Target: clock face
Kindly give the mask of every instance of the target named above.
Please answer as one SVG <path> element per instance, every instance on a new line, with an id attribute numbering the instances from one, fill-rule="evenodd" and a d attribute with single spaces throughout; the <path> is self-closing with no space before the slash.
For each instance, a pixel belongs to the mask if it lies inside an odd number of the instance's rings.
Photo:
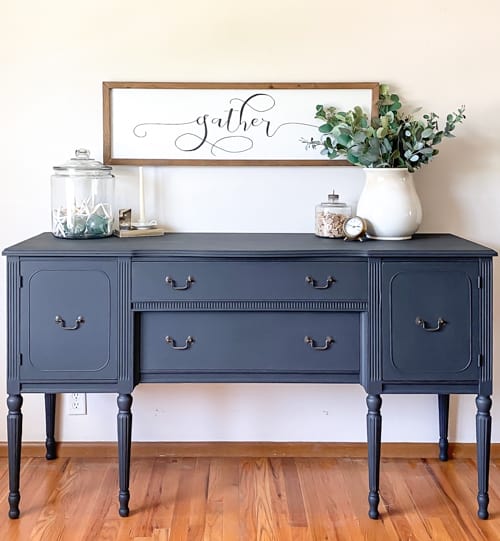
<path id="1" fill-rule="evenodd" d="M 348 238 L 357 238 L 365 233 L 365 224 L 362 218 L 356 216 L 349 219 L 345 222 L 344 227 L 344 232 Z"/>

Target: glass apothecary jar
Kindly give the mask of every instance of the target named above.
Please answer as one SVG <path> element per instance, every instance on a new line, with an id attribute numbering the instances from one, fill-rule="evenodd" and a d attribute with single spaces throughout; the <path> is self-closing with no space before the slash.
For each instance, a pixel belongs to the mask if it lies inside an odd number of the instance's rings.
<path id="1" fill-rule="evenodd" d="M 112 236 L 113 228 L 114 177 L 111 173 L 112 168 L 90 158 L 90 152 L 85 149 L 77 149 L 74 157 L 63 164 L 53 168 L 55 172 L 51 178 L 52 218 L 52 233 L 57 237 L 70 239 L 99 238 Z"/>
<path id="2" fill-rule="evenodd" d="M 344 223 L 351 215 L 351 206 L 339 201 L 339 195 L 333 191 L 328 196 L 328 201 L 318 204 L 315 209 L 315 234 L 320 237 L 335 238 L 341 238 L 345 237 L 343 229 Z"/>

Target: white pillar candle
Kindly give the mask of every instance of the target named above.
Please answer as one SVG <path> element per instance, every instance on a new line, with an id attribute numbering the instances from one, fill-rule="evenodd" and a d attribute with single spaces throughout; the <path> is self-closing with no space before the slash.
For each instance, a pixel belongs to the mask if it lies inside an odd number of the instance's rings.
<path id="1" fill-rule="evenodd" d="M 139 169 L 139 223 L 144 225 L 145 221 L 145 212 L 144 191 L 144 186 L 143 169 L 142 165 Z"/>

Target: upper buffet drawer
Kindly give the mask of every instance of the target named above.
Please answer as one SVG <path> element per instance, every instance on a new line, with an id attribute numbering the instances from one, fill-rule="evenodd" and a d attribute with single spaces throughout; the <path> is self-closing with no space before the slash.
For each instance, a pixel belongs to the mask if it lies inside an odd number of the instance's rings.
<path id="1" fill-rule="evenodd" d="M 194 300 L 261 300 L 291 299 L 295 300 L 367 300 L 367 263 L 362 261 L 319 262 L 315 261 L 292 262 L 282 261 L 191 261 L 173 262 L 133 262 L 132 267 L 132 301 Z"/>

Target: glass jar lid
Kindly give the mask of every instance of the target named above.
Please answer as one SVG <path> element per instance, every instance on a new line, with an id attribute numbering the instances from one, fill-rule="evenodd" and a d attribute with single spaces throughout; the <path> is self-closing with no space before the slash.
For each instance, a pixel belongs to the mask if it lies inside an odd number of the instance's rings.
<path id="1" fill-rule="evenodd" d="M 321 205 L 324 206 L 344 207 L 347 205 L 344 203 L 339 201 L 339 195 L 334 192 L 336 191 L 332 190 L 332 194 L 328 194 L 328 201 L 326 202 L 322 202 Z"/>
<path id="2" fill-rule="evenodd" d="M 59 173 L 65 175 L 65 174 L 70 175 L 74 174 L 81 175 L 89 174 L 98 175 L 105 175 L 110 174 L 112 167 L 90 158 L 90 151 L 86 149 L 80 148 L 75 150 L 75 157 L 58 166 L 54 166 L 53 169 Z"/>

